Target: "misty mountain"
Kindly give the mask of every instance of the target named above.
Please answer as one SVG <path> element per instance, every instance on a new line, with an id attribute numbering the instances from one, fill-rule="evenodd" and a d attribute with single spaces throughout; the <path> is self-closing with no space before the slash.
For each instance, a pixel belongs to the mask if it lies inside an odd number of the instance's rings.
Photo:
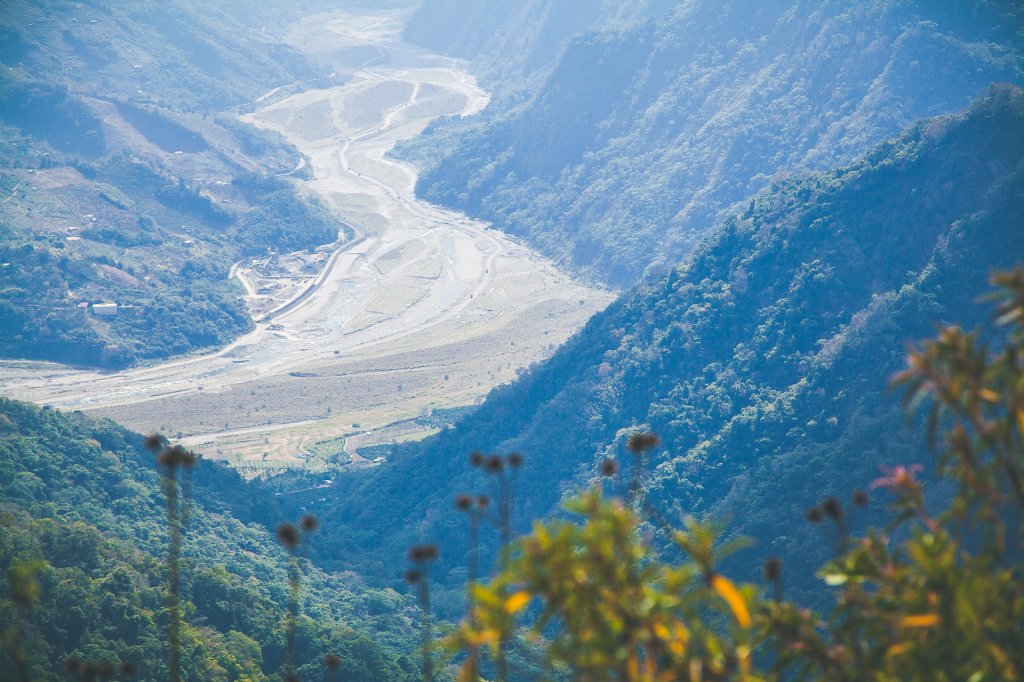
<path id="1" fill-rule="evenodd" d="M 472 61 L 474 70 L 480 79 L 492 87 L 495 103 L 507 106 L 541 85 L 573 36 L 611 25 L 625 27 L 660 16 L 676 4 L 673 0 L 639 0 L 627 3 L 604 0 L 582 3 L 571 0 L 524 0 L 516 3 L 488 0 L 467 3 L 463 0 L 424 0 L 403 30 L 403 38 L 412 43 Z"/>
<path id="2" fill-rule="evenodd" d="M 111 368 L 225 344 L 251 327 L 248 314 L 228 274 L 232 263 L 248 256 L 311 248 L 335 241 L 345 230 L 327 209 L 301 191 L 289 175 L 306 173 L 301 155 L 278 135 L 258 130 L 236 118 L 266 91 L 297 82 L 328 81 L 329 74 L 265 31 L 263 23 L 278 33 L 281 20 L 312 9 L 295 3 L 253 3 L 246 13 L 230 3 L 199 4 L 183 0 L 172 3 L 6 3 L 0 21 L 0 265 L 0 357 L 50 360 Z M 104 302 L 118 303 L 119 315 L 100 319 L 79 306 Z"/>
<path id="3" fill-rule="evenodd" d="M 983 321 L 976 299 L 987 290 L 986 273 L 1024 259 L 1024 92 L 1012 86 L 994 87 L 963 114 L 924 120 L 843 169 L 779 180 L 721 223 L 680 267 L 622 296 L 549 359 L 512 384 L 496 389 L 478 410 L 438 436 L 397 450 L 393 461 L 363 478 L 345 479 L 323 516 L 346 529 L 335 536 L 339 555 L 369 569 L 417 538 L 435 539 L 448 549 L 450 579 L 457 580 L 466 543 L 465 520 L 451 508 L 456 493 L 492 492 L 485 476 L 466 462 L 470 451 L 525 453 L 526 463 L 519 475 L 516 515 L 521 521 L 558 512 L 559 501 L 597 479 L 597 464 L 606 457 L 620 459 L 627 473 L 631 462 L 623 441 L 636 430 L 651 429 L 662 436 L 645 487 L 652 504 L 676 522 L 685 514 L 709 515 L 729 523 L 730 532 L 755 536 L 762 551 L 783 556 L 801 586 L 829 551 L 829 543 L 803 527 L 803 511 L 828 494 L 843 497 L 876 478 L 879 466 L 930 460 L 924 444 L 904 423 L 897 397 L 887 391 L 888 377 L 902 366 L 906 342 L 932 335 L 936 324 L 958 322 L 970 327 Z M 759 564 L 744 554 L 746 571 Z"/>
<path id="4" fill-rule="evenodd" d="M 410 143 L 400 153 L 426 168 L 417 189 L 426 198 L 493 222 L 496 227 L 522 237 L 563 265 L 615 286 L 633 284 L 646 271 L 664 271 L 685 256 L 732 206 L 792 170 L 824 170 L 850 161 L 918 119 L 962 109 L 992 82 L 1024 83 L 1024 22 L 1017 2 L 936 3 L 911 1 L 870 3 L 792 1 L 680 4 L 640 3 L 619 11 L 610 2 L 584 7 L 577 3 L 538 0 L 528 3 L 465 3 L 438 0 L 425 3 L 407 29 L 405 37 L 471 59 L 483 82 L 499 94 L 482 116 L 439 123 L 431 134 Z"/>
<path id="5" fill-rule="evenodd" d="M 310 64 L 300 53 L 265 31 L 275 31 L 282 10 L 296 12 L 297 3 L 235 3 L 180 0 L 170 3 L 142 2 L 43 2 L 36 0 L 17 0 L 5 3 L 0 21 L 0 60 L 14 79 L 67 84 L 76 92 L 98 94 L 114 99 L 143 101 L 174 109 L 217 109 L 251 100 L 273 86 L 326 75 L 323 70 Z"/>

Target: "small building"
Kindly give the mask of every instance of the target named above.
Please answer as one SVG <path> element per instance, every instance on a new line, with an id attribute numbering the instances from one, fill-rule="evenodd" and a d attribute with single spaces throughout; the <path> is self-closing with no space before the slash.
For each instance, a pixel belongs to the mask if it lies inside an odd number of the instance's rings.
<path id="1" fill-rule="evenodd" d="M 98 303 L 91 306 L 92 313 L 98 316 L 115 316 L 118 311 L 118 303 Z"/>

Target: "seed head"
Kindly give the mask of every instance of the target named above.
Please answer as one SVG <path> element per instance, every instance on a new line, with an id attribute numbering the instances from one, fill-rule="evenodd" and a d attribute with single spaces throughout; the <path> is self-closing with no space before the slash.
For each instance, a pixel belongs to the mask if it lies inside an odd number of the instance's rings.
<path id="1" fill-rule="evenodd" d="M 523 463 L 523 455 L 518 452 L 513 452 L 508 455 L 506 459 L 510 468 L 517 469 L 521 467 Z"/>
<path id="2" fill-rule="evenodd" d="M 137 673 L 137 666 L 130 661 L 122 660 L 119 665 L 119 671 L 122 676 L 127 677 L 134 677 Z"/>
<path id="3" fill-rule="evenodd" d="M 198 456 L 194 453 L 185 449 L 180 445 L 165 447 L 157 456 L 158 463 L 170 469 L 174 469 L 178 467 L 192 468 L 198 461 Z"/>
<path id="4" fill-rule="evenodd" d="M 416 569 L 409 569 L 405 574 L 405 581 L 411 584 L 415 584 L 419 582 L 422 578 L 422 572 Z"/>
<path id="5" fill-rule="evenodd" d="M 300 528 L 305 532 L 310 533 L 314 532 L 319 528 L 319 523 L 316 517 L 311 514 L 306 514 L 301 517 L 299 523 Z"/>
<path id="6" fill-rule="evenodd" d="M 156 452 L 165 446 L 165 439 L 159 433 L 152 433 L 147 435 L 143 439 L 143 447 L 151 452 Z"/>
<path id="7" fill-rule="evenodd" d="M 455 504 L 456 509 L 463 512 L 468 511 L 472 507 L 473 503 L 472 497 L 469 495 L 463 494 L 456 497 Z"/>
<path id="8" fill-rule="evenodd" d="M 615 476 L 618 471 L 618 463 L 613 459 L 605 459 L 600 464 L 599 469 L 602 476 L 609 477 Z"/>
<path id="9" fill-rule="evenodd" d="M 180 446 L 165 447 L 157 456 L 158 463 L 169 468 L 173 468 L 177 465 L 178 457 L 178 450 Z"/>
<path id="10" fill-rule="evenodd" d="M 324 656 L 323 661 L 323 666 L 330 670 L 335 670 L 339 668 L 341 664 L 341 659 L 337 654 L 329 653 Z"/>
<path id="11" fill-rule="evenodd" d="M 489 473 L 496 473 L 502 471 L 504 464 L 504 462 L 500 455 L 493 454 L 487 457 L 484 462 L 483 469 Z"/>
<path id="12" fill-rule="evenodd" d="M 814 523 L 818 523 L 822 521 L 823 517 L 822 511 L 819 507 L 815 506 L 808 509 L 806 513 L 806 517 L 809 522 Z"/>
<path id="13" fill-rule="evenodd" d="M 632 434 L 627 442 L 627 448 L 631 451 L 638 454 L 652 449 L 656 447 L 660 444 L 660 438 L 652 432 L 640 432 Z"/>
<path id="14" fill-rule="evenodd" d="M 822 509 L 827 516 L 834 520 L 840 520 L 843 516 L 843 511 L 840 501 L 834 497 L 828 497 L 822 503 Z"/>
<path id="15" fill-rule="evenodd" d="M 862 490 L 858 490 L 853 493 L 852 498 L 853 503 L 857 506 L 864 507 L 868 505 L 870 501 L 869 495 L 866 491 Z"/>
<path id="16" fill-rule="evenodd" d="M 289 550 L 295 549 L 299 543 L 300 538 L 298 530 L 295 526 L 290 523 L 283 523 L 278 526 L 277 532 L 277 536 L 280 542 Z"/>
<path id="17" fill-rule="evenodd" d="M 469 456 L 469 461 L 472 467 L 478 467 L 482 465 L 484 461 L 485 457 L 483 453 L 479 451 L 472 451 Z"/>
<path id="18" fill-rule="evenodd" d="M 409 559 L 415 563 L 422 563 L 437 559 L 439 552 L 437 546 L 433 544 L 422 544 L 413 546 L 409 551 Z"/>
<path id="19" fill-rule="evenodd" d="M 66 660 L 63 667 L 65 672 L 71 675 L 78 675 L 82 670 L 85 664 L 79 659 L 73 657 Z"/>
<path id="20" fill-rule="evenodd" d="M 479 495 L 476 500 L 477 506 L 482 509 L 486 509 L 489 505 L 490 501 L 489 497 L 486 495 Z"/>
<path id="21" fill-rule="evenodd" d="M 783 564 L 782 560 L 777 557 L 770 557 L 765 562 L 763 568 L 763 574 L 765 579 L 770 582 L 775 582 L 780 578 Z"/>

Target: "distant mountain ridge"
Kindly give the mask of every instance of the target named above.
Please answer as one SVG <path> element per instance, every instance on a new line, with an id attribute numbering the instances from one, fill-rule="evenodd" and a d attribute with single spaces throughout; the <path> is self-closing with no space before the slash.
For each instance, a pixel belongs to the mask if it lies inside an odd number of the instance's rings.
<path id="1" fill-rule="evenodd" d="M 648 485 L 649 498 L 671 519 L 690 512 L 730 520 L 730 531 L 756 536 L 762 548 L 792 561 L 798 583 L 826 552 L 817 535 L 801 529 L 803 510 L 828 494 L 844 495 L 874 479 L 879 465 L 928 460 L 924 443 L 904 428 L 897 399 L 885 389 L 889 375 L 901 367 L 906 341 L 930 336 L 938 322 L 959 322 L 969 327 L 983 321 L 976 300 L 986 290 L 989 271 L 1024 263 L 1024 90 L 998 85 L 963 114 L 922 121 L 846 168 L 778 181 L 724 221 L 680 267 L 622 296 L 546 362 L 510 385 L 495 390 L 475 413 L 425 443 L 399 448 L 394 460 L 364 480 L 344 480 L 323 515 L 348 530 L 334 539 L 355 564 L 375 560 L 420 537 L 438 540 L 453 560 L 446 567 L 457 576 L 466 540 L 462 519 L 447 511 L 457 493 L 487 490 L 485 478 L 466 463 L 469 451 L 524 452 L 527 464 L 519 475 L 517 519 L 554 514 L 561 498 L 596 479 L 597 463 L 606 457 L 625 458 L 624 438 L 635 430 L 650 429 L 662 435 Z"/>
<path id="2" fill-rule="evenodd" d="M 685 256 L 734 203 L 758 191 L 784 172 L 827 169 L 850 161 L 919 118 L 960 110 L 992 82 L 1024 83 L 1024 9 L 1012 2 L 931 3 L 911 1 L 864 3 L 784 0 L 673 4 L 643 3 L 627 18 L 603 2 L 571 11 L 572 3 L 536 0 L 514 10 L 497 2 L 474 4 L 472 12 L 453 0 L 426 1 L 406 31 L 406 36 L 472 59 L 485 83 L 499 93 L 491 107 L 478 117 L 438 124 L 432 135 L 410 142 L 401 153 L 426 168 L 417 189 L 426 198 L 493 222 L 496 227 L 522 237 L 561 264 L 618 287 L 635 283 L 646 270 L 663 271 Z M 546 40 L 523 28 L 527 17 L 548 26 L 553 15 L 577 34 L 538 31 Z M 500 95 L 526 77 L 528 91 L 505 103 Z M 461 31 L 444 33 L 446 20 Z"/>
<path id="3" fill-rule="evenodd" d="M 330 8 L 327 3 L 196 2 L 179 0 L 169 3 L 58 3 L 18 0 L 5 4 L 0 19 L 0 323 L 0 357 L 115 368 L 225 344 L 252 326 L 238 287 L 227 279 L 232 262 L 271 250 L 292 251 L 334 242 L 345 230 L 334 217 L 291 182 L 290 173 L 302 170 L 300 154 L 279 136 L 242 124 L 228 107 L 248 108 L 269 89 L 330 76 L 265 29 L 280 32 L 279 21 Z M 99 319 L 79 305 L 112 301 L 122 306 L 118 315 Z"/>

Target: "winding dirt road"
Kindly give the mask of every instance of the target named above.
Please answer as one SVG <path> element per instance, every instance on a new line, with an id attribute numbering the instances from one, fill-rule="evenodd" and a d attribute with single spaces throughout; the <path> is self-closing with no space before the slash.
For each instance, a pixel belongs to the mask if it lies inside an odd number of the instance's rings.
<path id="1" fill-rule="evenodd" d="M 0 362 L 0 392 L 8 396 L 110 416 L 133 428 L 183 434 L 185 443 L 239 463 L 294 463 L 319 440 L 371 431 L 439 408 L 473 403 L 497 384 L 511 380 L 521 368 L 543 357 L 611 299 L 610 294 L 576 285 L 545 260 L 485 224 L 415 198 L 416 169 L 385 157 L 396 141 L 418 135 L 431 119 L 444 114 L 472 114 L 486 105 L 487 96 L 456 61 L 398 43 L 404 13 L 396 12 L 314 18 L 296 28 L 291 41 L 348 78 L 342 86 L 308 91 L 266 104 L 245 119 L 281 133 L 310 159 L 314 178 L 307 182 L 358 235 L 333 253 L 309 288 L 258 323 L 255 330 L 216 353 L 115 373 L 80 371 L 49 363 Z M 257 293 L 243 277 L 249 298 Z"/>

